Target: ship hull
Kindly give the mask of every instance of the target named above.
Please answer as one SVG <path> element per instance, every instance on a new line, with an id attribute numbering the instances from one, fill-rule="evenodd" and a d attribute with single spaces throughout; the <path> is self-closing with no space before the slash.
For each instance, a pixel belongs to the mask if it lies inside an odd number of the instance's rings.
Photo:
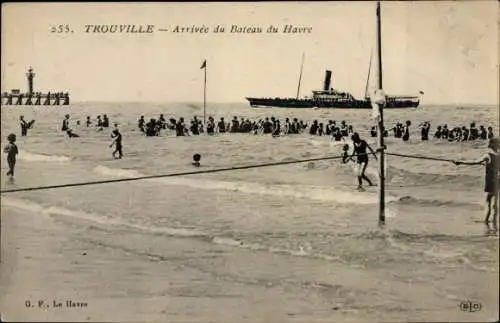
<path id="1" fill-rule="evenodd" d="M 325 101 L 310 99 L 299 99 L 269 98 L 249 98 L 245 98 L 249 101 L 251 108 L 324 108 L 347 109 L 373 109 L 369 100 L 359 100 L 335 101 Z M 385 108 L 393 109 L 416 108 L 419 104 L 419 100 L 407 100 L 389 99 L 386 104 Z"/>

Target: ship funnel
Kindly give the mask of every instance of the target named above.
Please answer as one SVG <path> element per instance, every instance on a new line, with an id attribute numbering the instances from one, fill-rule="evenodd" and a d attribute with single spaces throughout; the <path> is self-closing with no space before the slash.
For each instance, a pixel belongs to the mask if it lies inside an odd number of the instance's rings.
<path id="1" fill-rule="evenodd" d="M 331 76 L 332 72 L 330 70 L 326 70 L 324 84 L 323 90 L 325 91 L 329 91 L 330 90 L 331 80 Z"/>

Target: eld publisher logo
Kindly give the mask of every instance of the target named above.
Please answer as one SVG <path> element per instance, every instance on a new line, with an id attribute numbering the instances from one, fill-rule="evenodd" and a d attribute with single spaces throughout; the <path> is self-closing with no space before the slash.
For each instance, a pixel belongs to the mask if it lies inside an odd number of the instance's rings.
<path id="1" fill-rule="evenodd" d="M 481 310 L 482 308 L 482 307 L 481 303 L 472 301 L 464 301 L 460 303 L 460 309 L 465 312 L 477 312 Z"/>

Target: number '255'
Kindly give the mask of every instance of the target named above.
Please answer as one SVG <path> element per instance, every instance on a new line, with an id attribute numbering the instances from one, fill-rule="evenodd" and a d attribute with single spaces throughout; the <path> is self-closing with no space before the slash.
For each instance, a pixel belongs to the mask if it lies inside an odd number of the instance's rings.
<path id="1" fill-rule="evenodd" d="M 50 30 L 51 30 L 51 33 L 70 33 L 71 31 L 69 25 L 55 25 L 57 26 L 52 26 Z"/>

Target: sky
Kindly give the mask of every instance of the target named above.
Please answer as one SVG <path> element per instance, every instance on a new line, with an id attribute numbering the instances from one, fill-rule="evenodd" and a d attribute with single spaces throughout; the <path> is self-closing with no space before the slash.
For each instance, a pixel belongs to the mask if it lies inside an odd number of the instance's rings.
<path id="1" fill-rule="evenodd" d="M 16 88 L 26 91 L 27 87 L 25 73 L 30 65 L 36 70 L 35 91 L 59 90 L 71 92 L 72 101 L 122 101 L 203 102 L 204 72 L 199 66 L 207 59 L 207 102 L 244 102 L 247 96 L 270 97 L 296 97 L 302 53 L 305 57 L 300 96 L 310 95 L 312 90 L 321 89 L 326 69 L 333 71 L 332 87 L 352 93 L 357 99 L 364 96 L 371 53 L 376 43 L 376 2 L 338 2 L 168 3 L 19 3 L 2 4 L 1 92 Z M 382 2 L 382 39 L 383 87 L 388 94 L 414 95 L 424 90 L 424 103 L 443 104 L 499 104 L 498 48 L 498 3 L 494 1 L 420 1 L 416 2 Z M 87 24 L 154 25 L 152 34 L 84 33 Z M 212 31 L 206 34 L 172 32 L 176 26 L 193 26 L 207 26 Z M 262 27 L 263 33 L 230 33 L 231 25 Z M 313 29 L 311 33 L 285 34 L 281 32 L 286 24 Z M 70 25 L 71 33 L 51 33 L 51 26 Z M 216 25 L 226 26 L 226 33 L 212 33 Z M 280 33 L 265 33 L 270 25 L 278 26 Z"/>

